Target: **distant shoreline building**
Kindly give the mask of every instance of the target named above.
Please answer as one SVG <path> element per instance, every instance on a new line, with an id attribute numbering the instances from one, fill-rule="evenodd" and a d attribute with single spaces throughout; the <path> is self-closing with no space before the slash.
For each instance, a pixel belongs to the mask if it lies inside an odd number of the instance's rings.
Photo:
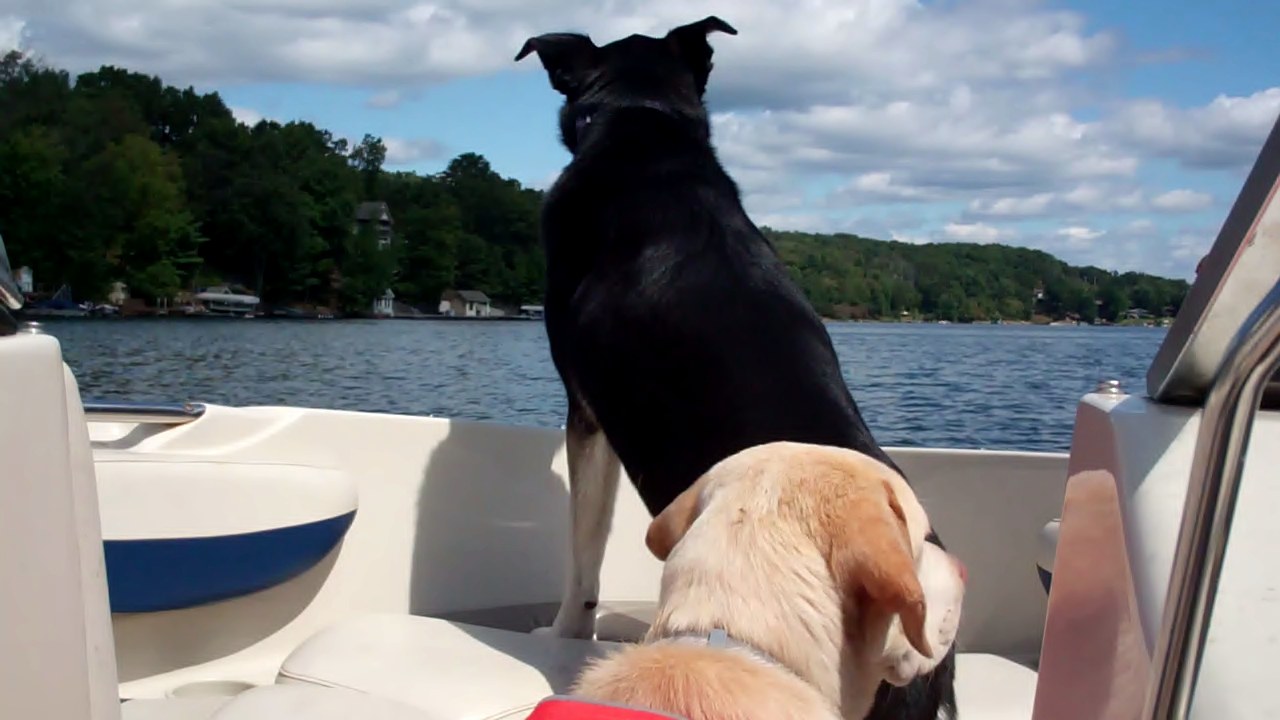
<path id="1" fill-rule="evenodd" d="M 489 317 L 494 314 L 490 298 L 484 292 L 475 290 L 446 290 L 442 295 L 438 309 L 441 315 L 457 317 Z"/>
<path id="2" fill-rule="evenodd" d="M 358 234 L 365 225 L 373 223 L 380 248 L 384 248 L 390 245 L 392 239 L 394 223 L 389 210 L 387 203 L 383 201 L 367 201 L 359 203 L 356 209 L 353 232 Z"/>

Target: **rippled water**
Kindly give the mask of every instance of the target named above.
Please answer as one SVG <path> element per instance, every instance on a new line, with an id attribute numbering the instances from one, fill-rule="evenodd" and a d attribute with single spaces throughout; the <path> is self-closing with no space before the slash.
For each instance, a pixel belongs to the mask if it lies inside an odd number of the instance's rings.
<path id="1" fill-rule="evenodd" d="M 174 401 L 189 400 L 238 405 L 273 404 L 443 416 L 558 427 L 562 424 L 565 405 L 562 390 L 551 363 L 543 327 L 538 322 L 310 321 L 164 319 L 160 320 L 56 320 L 45 323 L 46 330 L 57 337 L 87 399 Z M 915 325 L 830 323 L 829 328 L 856 400 L 879 441 L 888 445 L 1068 450 L 1077 400 L 1104 378 L 1115 378 L 1136 392 L 1145 387 L 1145 372 L 1167 330 L 1154 328 Z"/>

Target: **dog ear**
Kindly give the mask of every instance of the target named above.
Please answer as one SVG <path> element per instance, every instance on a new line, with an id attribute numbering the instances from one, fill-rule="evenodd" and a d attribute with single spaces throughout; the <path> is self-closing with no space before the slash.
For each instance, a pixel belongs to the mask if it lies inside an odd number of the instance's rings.
<path id="1" fill-rule="evenodd" d="M 699 501 L 702 490 L 706 483 L 707 475 L 703 475 L 695 483 L 680 494 L 662 511 L 652 520 L 645 537 L 646 546 L 658 560 L 665 562 L 673 548 L 684 536 L 700 513 Z"/>
<path id="2" fill-rule="evenodd" d="M 572 100 L 581 92 L 588 74 L 596 62 L 598 48 L 588 36 L 580 33 L 548 33 L 528 39 L 514 58 L 518 62 L 533 52 L 537 53 L 548 75 L 553 88 Z"/>
<path id="3" fill-rule="evenodd" d="M 831 573 L 846 603 L 851 604 L 864 597 L 884 611 L 899 615 L 907 641 L 922 655 L 933 658 L 933 650 L 925 635 L 926 604 L 924 592 L 917 576 L 906 529 L 905 515 L 890 485 L 885 481 L 886 499 L 875 497 L 859 497 L 849 500 L 847 512 L 841 514 L 839 527 L 832 532 L 829 560 Z"/>
<path id="4" fill-rule="evenodd" d="M 673 49 L 694 75 L 699 96 L 704 93 L 708 78 L 712 67 L 711 58 L 713 51 L 706 37 L 712 32 L 722 32 L 736 36 L 737 30 L 716 16 L 708 16 L 702 20 L 675 28 L 668 32 L 666 39 Z"/>

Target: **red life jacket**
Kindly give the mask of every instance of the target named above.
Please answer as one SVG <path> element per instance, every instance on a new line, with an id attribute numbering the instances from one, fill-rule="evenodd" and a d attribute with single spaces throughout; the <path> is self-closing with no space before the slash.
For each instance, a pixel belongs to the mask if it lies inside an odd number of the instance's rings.
<path id="1" fill-rule="evenodd" d="M 553 695 L 541 701 L 526 720 L 687 720 L 679 716 L 646 709 L 588 700 L 571 696 Z"/>

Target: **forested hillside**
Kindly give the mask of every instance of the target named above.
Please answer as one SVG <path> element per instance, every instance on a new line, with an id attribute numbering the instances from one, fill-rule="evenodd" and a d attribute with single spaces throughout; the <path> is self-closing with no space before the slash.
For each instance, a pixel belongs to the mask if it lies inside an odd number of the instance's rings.
<path id="1" fill-rule="evenodd" d="M 218 94 L 167 86 L 158 78 L 108 66 L 75 77 L 12 51 L 0 61 L 0 229 L 14 266 L 30 265 L 40 287 L 49 292 L 66 283 L 77 300 L 103 299 L 114 281 L 125 281 L 132 296 L 151 302 L 224 281 L 240 285 L 272 304 L 306 303 L 359 313 L 389 286 L 400 300 L 432 312 L 444 289 L 477 289 L 504 303 L 539 302 L 544 279 L 543 258 L 536 231 L 540 193 L 496 172 L 480 154 L 460 154 L 438 175 L 385 171 L 386 146 L 370 134 L 354 145 L 311 123 L 262 121 L 251 127 L 237 121 Z M 1008 247 L 955 244 L 913 245 L 843 235 L 829 236 L 769 231 L 793 273 L 822 313 L 847 317 L 897 317 L 902 313 L 955 320 L 1026 319 L 1036 314 L 1116 317 L 1132 306 L 1159 312 L 1181 303 L 1187 284 L 1140 274 L 1071 267 L 1043 252 Z M 395 224 L 392 244 L 382 249 L 374 232 L 356 232 L 355 208 L 364 201 L 386 201 Z"/>
<path id="2" fill-rule="evenodd" d="M 1117 273 L 1100 268 L 1072 266 L 1042 251 L 1008 246 L 959 243 L 914 244 L 876 240 L 849 235 L 823 235 L 768 231 L 780 253 L 819 311 L 826 315 L 845 317 L 896 317 L 903 313 L 964 322 L 994 319 L 1025 320 L 1037 315 L 1058 319 L 1071 315 L 1090 322 L 1097 316 L 1113 322 L 1132 309 L 1144 309 L 1157 317 L 1176 312 L 1189 288 L 1189 283 L 1135 272 Z"/>

